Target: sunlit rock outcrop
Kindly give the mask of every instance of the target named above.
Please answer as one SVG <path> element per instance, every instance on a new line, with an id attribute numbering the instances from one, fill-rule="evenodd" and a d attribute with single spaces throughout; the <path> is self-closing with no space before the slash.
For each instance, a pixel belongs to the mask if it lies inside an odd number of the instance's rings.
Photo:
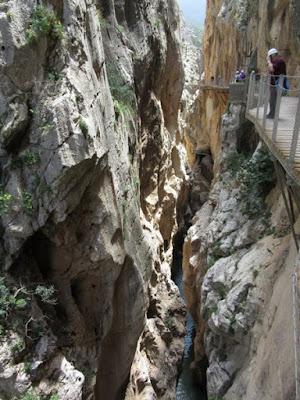
<path id="1" fill-rule="evenodd" d="M 245 120 L 245 104 L 233 102 L 225 108 L 226 100 L 220 92 L 220 88 L 213 87 L 217 80 L 227 85 L 233 78 L 236 70 L 266 72 L 266 55 L 269 48 L 276 47 L 286 60 L 288 75 L 299 75 L 299 2 L 258 0 L 254 1 L 223 0 L 208 2 L 203 43 L 205 78 L 202 83 L 212 91 L 217 104 L 223 104 L 223 111 L 217 108 L 212 114 L 213 126 L 208 120 L 207 107 L 191 115 L 191 121 L 198 115 L 205 120 L 198 131 L 195 122 L 189 125 L 191 149 L 209 149 L 213 156 L 214 166 L 214 181 L 208 200 L 195 215 L 184 244 L 184 286 L 189 308 L 193 316 L 196 326 L 194 374 L 200 383 L 207 383 L 208 395 L 230 400 L 263 398 L 272 399 L 295 398 L 295 385 L 293 373 L 286 372 L 294 370 L 292 295 L 292 275 L 296 254 L 295 246 L 290 234 L 289 222 L 279 189 L 275 182 L 270 162 L 250 123 Z M 206 93 L 199 96 L 199 104 L 205 104 Z M 288 332 L 286 336 L 281 327 L 286 325 Z M 279 357 L 284 358 L 284 364 L 278 365 Z M 259 188 L 260 176 L 265 183 Z M 225 113 L 220 124 L 221 113 Z"/>
<path id="2" fill-rule="evenodd" d="M 213 396 L 222 396 L 226 399 L 253 399 L 259 397 L 259 393 L 265 393 L 266 398 L 280 399 L 294 396 L 294 381 L 292 377 L 287 379 L 286 369 L 293 370 L 294 358 L 291 344 L 293 327 L 291 278 L 296 255 L 293 242 L 289 234 L 289 223 L 282 198 L 277 186 L 264 198 L 274 183 L 274 174 L 270 160 L 260 144 L 256 149 L 249 125 L 245 123 L 243 115 L 243 105 L 231 105 L 223 119 L 221 133 L 222 151 L 219 155 L 220 170 L 208 201 L 195 216 L 184 245 L 184 286 L 189 308 L 192 313 L 196 326 L 194 373 L 200 383 L 205 384 L 206 377 L 208 393 Z M 273 374 L 267 379 L 262 378 L 264 371 L 274 365 L 277 352 L 286 352 L 285 367 L 274 368 Z M 288 327 L 290 338 L 281 342 L 284 350 L 275 339 L 276 335 L 280 335 L 282 323 Z M 251 158 L 245 161 L 243 154 L 248 145 L 248 151 L 255 149 Z M 286 383 L 278 388 L 276 384 L 278 380 Z M 290 286 L 283 290 L 288 280 Z M 259 351 L 264 351 L 265 360 Z M 283 296 L 278 295 L 282 290 Z"/>
<path id="3" fill-rule="evenodd" d="M 7 315 L 1 345 L 6 350 L 1 352 L 5 371 L 0 372 L 0 397 L 7 398 L 24 394 L 55 395 L 62 399 L 96 398 L 118 399 L 124 397 L 130 375 L 129 394 L 139 396 L 144 390 L 135 380 L 135 363 L 149 363 L 147 385 L 157 398 L 163 398 L 167 390 L 173 399 L 177 373 L 182 355 L 185 313 L 178 291 L 170 281 L 173 236 L 177 228 L 176 211 L 185 206 L 188 178 L 185 167 L 185 152 L 179 132 L 177 121 L 183 84 L 178 5 L 169 1 L 149 2 L 70 0 L 45 2 L 39 5 L 33 0 L 25 2 L 5 1 L 0 4 L 1 54 L 0 120 L 1 124 L 1 251 L 3 287 L 19 300 L 18 306 L 5 311 Z M 156 373 L 165 366 L 168 370 L 162 382 Z M 7 346 L 14 346 L 14 357 L 7 359 Z"/>
<path id="4" fill-rule="evenodd" d="M 266 73 L 266 58 L 268 49 L 276 47 L 287 61 L 288 75 L 299 75 L 299 67 L 298 63 L 299 55 L 299 6 L 298 1 L 266 0 L 243 1 L 235 0 L 218 0 L 213 2 L 208 2 L 207 9 L 203 42 L 203 50 L 205 58 L 205 73 L 207 78 L 214 76 L 228 81 L 234 78 L 235 71 L 243 69 L 249 72 L 256 70 Z"/>

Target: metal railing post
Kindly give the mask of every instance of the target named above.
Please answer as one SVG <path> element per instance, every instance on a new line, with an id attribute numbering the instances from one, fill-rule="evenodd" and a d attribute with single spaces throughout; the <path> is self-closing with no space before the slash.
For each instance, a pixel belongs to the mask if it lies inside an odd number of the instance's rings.
<path id="1" fill-rule="evenodd" d="M 250 108 L 251 98 L 251 91 L 253 78 L 253 74 L 252 72 L 249 78 L 249 82 L 247 98 L 246 112 L 249 112 Z"/>
<path id="2" fill-rule="evenodd" d="M 264 105 L 263 116 L 263 120 L 262 125 L 263 131 L 265 130 L 266 122 L 267 111 L 270 98 L 270 85 L 271 77 L 269 73 L 266 77 L 266 85 L 264 95 Z"/>
<path id="3" fill-rule="evenodd" d="M 274 121 L 273 125 L 272 142 L 275 142 L 276 140 L 278 125 L 279 116 L 280 110 L 281 101 L 282 93 L 282 89 L 281 89 L 283 86 L 284 75 L 280 75 L 279 82 L 279 83 L 276 89 L 277 90 L 276 97 L 276 103 Z"/>
<path id="4" fill-rule="evenodd" d="M 292 138 L 291 145 L 289 160 L 290 163 L 293 163 L 295 157 L 298 140 L 299 135 L 300 123 L 300 96 L 299 96 L 297 109 L 296 113 L 295 122 L 293 130 L 293 134 Z"/>
<path id="5" fill-rule="evenodd" d="M 246 111 L 249 112 L 249 111 L 252 107 L 253 102 L 254 86 L 255 78 L 255 74 L 253 71 L 250 76 L 249 88 L 248 91 L 247 106 Z"/>

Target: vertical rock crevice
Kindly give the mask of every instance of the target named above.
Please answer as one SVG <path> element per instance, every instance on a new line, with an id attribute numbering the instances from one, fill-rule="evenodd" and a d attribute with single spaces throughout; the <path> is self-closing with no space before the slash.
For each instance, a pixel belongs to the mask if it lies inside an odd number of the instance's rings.
<path id="1" fill-rule="evenodd" d="M 124 263 L 121 273 L 116 282 L 113 299 L 113 313 L 111 326 L 101 345 L 101 355 L 98 361 L 99 366 L 95 390 L 95 399 L 112 398 L 124 398 L 129 378 L 129 374 L 136 348 L 136 344 L 143 328 L 144 318 L 143 312 L 145 308 L 144 299 L 144 292 L 142 279 L 138 271 L 131 260 L 127 258 Z"/>
<path id="2" fill-rule="evenodd" d="M 194 106 L 194 112 L 186 117 L 185 135 L 189 158 L 198 170 L 196 157 L 191 152 L 202 153 L 211 151 L 214 164 L 214 175 L 212 190 L 207 195 L 203 206 L 199 200 L 200 184 L 195 193 L 195 214 L 184 245 L 183 263 L 184 267 L 184 284 L 188 305 L 196 325 L 195 354 L 196 359 L 194 367 L 200 381 L 205 381 L 203 365 L 208 357 L 207 379 L 209 395 L 215 397 L 222 396 L 226 399 L 254 398 L 263 396 L 277 399 L 293 397 L 294 384 L 292 378 L 286 380 L 285 368 L 274 367 L 274 354 L 281 351 L 273 336 L 277 334 L 284 341 L 279 331 L 282 320 L 293 331 L 291 313 L 281 314 L 284 308 L 291 309 L 291 290 L 285 290 L 282 300 L 278 290 L 283 288 L 293 267 L 291 260 L 295 255 L 295 249 L 290 241 L 288 221 L 278 187 L 271 189 L 272 173 L 267 166 L 263 167 L 262 159 L 268 156 L 263 152 L 252 125 L 244 120 L 245 106 L 232 104 L 226 109 L 227 97 L 225 92 L 217 88 L 208 89 L 204 87 Z M 208 2 L 204 38 L 205 77 L 208 81 L 212 75 L 229 82 L 237 69 L 265 71 L 266 50 L 275 46 L 286 60 L 289 74 L 299 75 L 295 25 L 297 10 L 293 3 L 268 0 L 241 3 L 236 0 Z M 255 182 L 243 181 L 242 175 L 252 173 L 259 177 L 259 164 L 265 178 L 270 180 L 261 189 L 261 196 Z M 294 356 L 288 344 L 284 348 L 289 357 L 284 357 L 289 369 L 293 369 Z M 202 124 L 196 124 L 195 120 L 201 111 Z M 287 382 L 285 386 L 276 383 L 276 379 Z M 248 184 L 251 188 L 245 198 L 245 188 Z M 243 160 L 248 153 L 253 155 L 248 161 Z M 265 370 L 272 371 L 266 380 Z M 271 314 L 272 324 L 267 324 Z M 265 356 L 258 356 L 259 349 Z M 226 111 L 220 125 L 220 118 Z M 255 163 L 256 172 L 252 172 Z"/>
<path id="3" fill-rule="evenodd" d="M 25 334 L 36 325 L 23 319 L 23 328 L 15 333 L 12 325 L 5 331 L 4 342 L 15 344 L 24 339 L 24 345 L 12 360 L 6 345 L 1 363 L 9 373 L 0 373 L 0 397 L 9 398 L 26 394 L 51 397 L 55 395 L 66 400 L 107 396 L 107 380 L 111 382 L 109 395 L 110 399 L 123 397 L 136 398 L 150 392 L 159 398 L 175 398 L 176 379 L 182 357 L 185 313 L 178 291 L 171 280 L 172 240 L 177 228 L 176 214 L 186 197 L 189 177 L 186 172 L 185 153 L 177 120 L 183 83 L 178 6 L 173 2 L 161 1 L 157 3 L 120 1 L 91 2 L 82 0 L 45 3 L 41 6 L 56 14 L 48 33 L 38 36 L 35 44 L 29 42 L 26 31 L 33 26 L 37 4 L 34 0 L 25 3 L 1 4 L 1 31 L 5 40 L 5 48 L 1 54 L 2 61 L 0 98 L 2 187 L 8 201 L 2 220 L 1 255 L 3 262 L 1 273 L 7 277 L 11 290 L 24 282 L 31 288 L 40 283 L 48 290 L 53 284 L 56 304 L 46 305 L 32 292 L 31 308 L 40 316 L 43 335 L 31 344 Z M 118 89 L 126 88 L 130 98 L 120 99 L 111 79 L 110 62 L 115 62 L 122 84 Z M 62 34 L 60 41 L 55 35 L 58 28 Z M 32 364 L 27 372 L 23 362 Z M 3 11 L 11 13 L 11 20 Z"/>
<path id="4" fill-rule="evenodd" d="M 265 368 L 256 358 L 257 344 L 264 342 L 273 349 L 273 334 L 270 329 L 265 339 L 262 333 L 260 324 L 264 324 L 266 310 L 272 309 L 277 286 L 287 279 L 288 271 L 292 267 L 288 261 L 287 254 L 294 251 L 290 241 L 287 216 L 277 187 L 270 191 L 274 185 L 274 173 L 271 163 L 254 134 L 254 130 L 244 120 L 244 105 L 231 104 L 228 109 L 228 113 L 223 116 L 221 133 L 222 149 L 218 156 L 219 168 L 215 183 L 207 201 L 195 215 L 184 245 L 184 286 L 189 308 L 193 316 L 196 327 L 194 371 L 201 382 L 205 381 L 203 366 L 208 367 L 206 372 L 208 395 L 234 399 L 250 396 L 253 391 L 258 394 L 259 389 L 253 387 L 252 373 L 255 377 Z M 292 327 L 292 317 L 287 315 L 286 323 Z M 266 181 L 260 189 L 259 175 Z M 269 386 L 270 382 L 261 383 L 261 390 Z M 245 162 L 246 153 L 250 150 L 252 156 Z M 284 395 L 271 393 L 279 399 Z M 250 367 L 255 359 L 255 368 Z M 278 374 L 285 375 L 281 368 Z M 292 365 L 293 357 L 287 362 Z M 292 388 L 290 379 L 288 391 Z M 280 315 L 276 325 L 282 320 Z"/>

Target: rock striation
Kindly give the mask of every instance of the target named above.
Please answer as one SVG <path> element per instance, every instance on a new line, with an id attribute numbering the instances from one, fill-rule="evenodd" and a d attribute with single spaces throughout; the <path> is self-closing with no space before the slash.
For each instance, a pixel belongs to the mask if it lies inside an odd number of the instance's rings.
<path id="1" fill-rule="evenodd" d="M 219 0 L 207 3 L 207 9 L 203 42 L 203 49 L 205 61 L 205 74 L 207 78 L 220 76 L 224 80 L 228 82 L 234 78 L 235 71 L 243 69 L 249 73 L 253 70 L 266 73 L 266 58 L 268 49 L 276 47 L 287 61 L 287 70 L 289 75 L 299 75 L 299 66 L 297 61 L 299 57 L 299 32 L 295 26 L 299 26 L 299 5 L 297 1 L 263 0 L 248 1 L 230 0 Z"/>
<path id="2" fill-rule="evenodd" d="M 168 1 L 80 0 L 18 2 L 7 0 L 0 3 L 1 55 L 0 121 L 1 169 L 1 273 L 5 279 L 3 286 L 19 299 L 20 310 L 10 309 L 1 338 L 1 360 L 6 369 L 0 372 L 0 397 L 4 399 L 24 395 L 49 396 L 56 395 L 62 399 L 139 398 L 175 398 L 175 384 L 183 349 L 185 311 L 177 289 L 171 281 L 172 239 L 177 229 L 177 210 L 185 208 L 189 177 L 186 171 L 186 155 L 178 125 L 178 115 L 184 79 L 180 46 L 181 40 L 179 11 L 176 3 Z M 49 301 L 49 288 L 54 287 L 54 300 Z M 15 356 L 9 358 L 8 346 L 13 346 Z M 14 316 L 18 321 L 18 327 L 9 322 Z"/>
<path id="3" fill-rule="evenodd" d="M 262 168 L 263 189 L 272 181 L 272 168 L 265 164 L 266 159 L 260 143 L 249 160 L 245 163 L 241 157 L 247 134 L 249 149 L 256 147 L 247 123 L 245 126 L 243 105 L 232 104 L 222 119 L 222 151 L 219 155 L 220 170 L 208 200 L 195 215 L 184 244 L 184 286 L 189 308 L 193 316 L 196 327 L 194 372 L 199 382 L 205 384 L 206 378 L 208 394 L 212 396 L 222 396 L 226 399 L 254 399 L 259 397 L 262 392 L 266 398 L 280 399 L 294 396 L 294 380 L 291 376 L 287 378 L 287 370 L 292 370 L 294 365 L 293 342 L 292 291 L 291 279 L 296 253 L 294 246 L 289 234 L 289 223 L 278 187 L 273 188 L 264 201 L 260 186 L 259 169 Z M 267 379 L 262 378 L 275 362 L 277 351 L 286 351 L 285 366 L 274 369 Z M 290 338 L 279 340 L 282 322 L 288 327 Z M 286 383 L 278 389 L 277 380 Z M 279 348 L 275 335 L 285 349 Z M 265 355 L 264 361 L 261 352 Z M 282 297 L 278 293 L 284 293 Z"/>
<path id="4" fill-rule="evenodd" d="M 195 107 L 196 112 L 189 116 L 186 133 L 189 152 L 211 153 L 214 164 L 214 177 L 211 190 L 204 203 L 194 216 L 184 244 L 184 287 L 188 305 L 196 325 L 194 375 L 201 384 L 207 385 L 208 395 L 213 398 L 221 397 L 228 400 L 265 398 L 272 399 L 295 398 L 295 382 L 293 374 L 294 368 L 292 297 L 292 276 L 296 254 L 295 245 L 290 236 L 289 223 L 279 189 L 276 184 L 268 156 L 249 122 L 245 121 L 245 105 L 237 102 L 227 104 L 222 87 L 217 87 L 210 77 L 218 77 L 225 86 L 233 79 L 236 70 L 245 69 L 248 74 L 253 70 L 260 72 L 266 71 L 266 53 L 269 48 L 276 47 L 286 60 L 289 75 L 299 75 L 299 35 L 296 27 L 299 15 L 297 2 L 220 0 L 208 2 L 203 43 L 205 79 L 202 84 L 203 93 L 199 94 L 198 103 L 207 106 Z M 281 366 L 278 362 L 281 356 L 285 360 Z M 288 332 L 283 333 L 282 326 L 286 326 Z"/>

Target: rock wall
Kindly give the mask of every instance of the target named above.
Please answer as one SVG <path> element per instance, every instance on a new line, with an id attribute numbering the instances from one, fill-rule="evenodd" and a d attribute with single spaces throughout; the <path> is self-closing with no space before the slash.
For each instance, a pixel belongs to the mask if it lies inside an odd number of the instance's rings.
<path id="1" fill-rule="evenodd" d="M 18 307 L 11 305 L 5 309 L 5 321 L 1 320 L 1 361 L 5 368 L 0 374 L 0 397 L 5 399 L 32 393 L 49 397 L 56 394 L 62 399 L 96 398 L 123 399 L 129 381 L 126 398 L 151 398 L 175 398 L 175 382 L 183 351 L 184 311 L 177 288 L 171 283 L 172 238 L 177 229 L 176 210 L 185 207 L 188 177 L 185 168 L 185 154 L 177 121 L 183 83 L 178 6 L 171 0 L 133 2 L 125 0 L 14 1 L 0 3 L 1 55 L 0 119 L 1 123 L 1 274 L 6 279 L 0 289 L 20 300 Z M 167 371 L 163 380 L 160 374 L 161 369 Z M 14 348 L 12 357 L 8 347 Z"/>
<path id="2" fill-rule="evenodd" d="M 248 71 L 257 70 L 261 72 L 267 72 L 266 59 L 268 49 L 276 47 L 286 60 L 288 75 L 299 75 L 299 34 L 297 26 L 299 26 L 299 5 L 297 1 L 265 0 L 246 1 L 232 0 L 219 0 L 208 2 L 203 42 L 203 49 L 205 60 L 205 77 L 216 76 L 228 81 L 234 77 L 235 71 L 243 69 Z"/>
<path id="3" fill-rule="evenodd" d="M 201 86 L 200 84 L 195 100 L 186 115 L 184 129 L 186 145 L 190 162 L 193 167 L 195 164 L 196 154 L 210 154 L 214 163 L 214 177 L 218 173 L 219 166 L 217 162 L 217 156 L 221 151 L 221 144 L 222 146 L 220 135 L 221 117 L 225 112 L 228 99 L 228 90 L 212 86 Z"/>
<path id="4" fill-rule="evenodd" d="M 293 398 L 295 385 L 292 373 L 287 379 L 287 371 L 292 371 L 294 367 L 293 341 L 292 284 L 291 278 L 296 255 L 292 239 L 289 234 L 289 223 L 280 192 L 277 186 L 265 197 L 272 181 L 272 165 L 260 143 L 257 148 L 251 129 L 244 119 L 245 106 L 232 104 L 223 118 L 221 131 L 222 151 L 219 155 L 220 170 L 208 200 L 196 214 L 184 244 L 184 286 L 189 308 L 196 324 L 195 353 L 195 361 L 192 367 L 199 382 L 203 384 L 207 381 L 208 394 L 213 397 L 222 396 L 226 399 L 256 399 L 263 393 L 264 398 L 276 399 Z M 245 141 L 248 141 L 248 150 L 255 150 L 251 158 L 245 162 Z M 281 331 L 282 324 L 288 327 L 289 335 L 288 340 L 283 339 Z M 284 366 L 275 365 L 281 352 L 286 354 Z"/>
<path id="5" fill-rule="evenodd" d="M 245 120 L 245 106 L 241 104 L 229 104 L 220 124 L 220 112 L 222 108 L 224 113 L 227 100 L 207 79 L 212 76 L 219 77 L 226 84 L 232 79 L 236 69 L 266 71 L 266 53 L 269 48 L 276 47 L 286 60 L 289 75 L 299 75 L 299 33 L 296 27 L 299 8 L 297 2 L 260 0 L 254 1 L 216 0 L 207 3 L 203 50 L 205 62 L 205 87 L 214 94 L 215 103 L 223 107 L 195 107 L 196 112 L 186 119 L 192 123 L 186 128 L 187 140 L 192 150 L 207 148 L 212 152 L 214 161 L 214 182 L 208 199 L 194 216 L 184 244 L 184 288 L 188 305 L 196 325 L 195 352 L 195 361 L 192 367 L 196 379 L 203 385 L 207 384 L 208 395 L 213 398 L 221 397 L 229 400 L 266 398 L 279 399 L 295 397 L 294 366 L 292 299 L 292 275 L 296 254 L 295 246 L 289 232 L 289 223 L 278 186 L 272 180 L 274 176 L 270 161 L 251 124 Z M 205 92 L 199 95 L 198 104 L 212 104 L 212 95 Z M 282 326 L 286 326 L 288 333 L 283 333 Z M 265 183 L 261 186 L 260 175 Z M 277 360 L 284 358 L 282 365 Z M 204 124 L 199 123 L 201 117 Z M 253 155 L 249 159 L 247 153 Z"/>

